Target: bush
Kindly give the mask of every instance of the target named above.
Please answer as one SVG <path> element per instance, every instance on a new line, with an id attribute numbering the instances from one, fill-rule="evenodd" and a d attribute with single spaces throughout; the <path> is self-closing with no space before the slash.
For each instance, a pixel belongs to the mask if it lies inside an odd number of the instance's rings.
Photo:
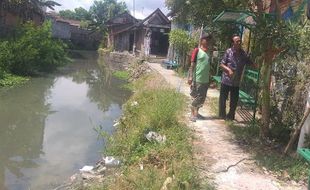
<path id="1" fill-rule="evenodd" d="M 194 48 L 198 41 L 196 38 L 198 37 L 191 37 L 185 30 L 179 29 L 174 29 L 176 30 L 172 30 L 169 34 L 169 42 L 172 46 L 176 53 L 176 55 L 175 57 L 180 65 L 182 65 L 183 69 L 187 68 L 186 67 L 186 58 L 187 54 L 190 50 Z"/>
<path id="2" fill-rule="evenodd" d="M 21 27 L 20 31 L 16 38 L 12 40 L 3 42 L 0 43 L 1 50 L 0 57 L 0 64 L 1 70 L 8 71 L 20 75 L 31 75 L 35 74 L 39 72 L 47 72 L 54 71 L 57 67 L 65 64 L 68 60 L 65 50 L 65 45 L 60 41 L 52 39 L 51 34 L 51 22 L 46 22 L 41 26 L 36 26 L 32 23 L 27 23 Z"/>
<path id="3" fill-rule="evenodd" d="M 8 67 L 7 67 L 9 63 L 7 62 L 13 58 L 12 53 L 10 48 L 8 48 L 9 44 L 9 42 L 7 41 L 3 41 L 5 42 L 0 42 L 0 50 L 1 48 L 0 55 L 0 79 L 3 79 L 5 75 L 5 73 L 8 71 Z"/>

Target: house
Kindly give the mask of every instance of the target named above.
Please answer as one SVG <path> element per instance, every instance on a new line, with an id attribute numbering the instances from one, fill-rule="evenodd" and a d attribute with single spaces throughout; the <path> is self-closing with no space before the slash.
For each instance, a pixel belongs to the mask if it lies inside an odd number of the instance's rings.
<path id="1" fill-rule="evenodd" d="M 159 55 L 166 56 L 168 51 L 169 43 L 168 35 L 171 28 L 171 24 L 167 17 L 164 15 L 160 9 L 156 9 L 155 11 L 143 20 L 138 20 L 133 17 L 127 12 L 124 13 L 108 21 L 108 45 L 113 48 L 117 51 L 127 51 L 136 52 L 142 55 L 149 56 L 150 54 L 155 55 Z"/>
<path id="2" fill-rule="evenodd" d="M 138 24 L 138 20 L 131 15 L 130 15 L 127 11 L 123 13 L 114 18 L 110 19 L 107 23 L 108 27 L 108 47 L 114 47 L 115 50 L 120 51 L 132 51 L 133 45 L 134 31 L 128 30 L 131 29 L 137 22 Z"/>
<path id="3" fill-rule="evenodd" d="M 52 36 L 59 39 L 70 42 L 74 45 L 74 48 L 83 49 L 92 49 L 96 50 L 98 47 L 103 36 L 98 33 L 100 32 L 96 32 L 83 28 L 80 27 L 80 21 L 77 20 L 65 19 L 61 17 L 57 14 L 52 12 L 46 14 L 46 19 L 50 20 L 52 24 Z"/>

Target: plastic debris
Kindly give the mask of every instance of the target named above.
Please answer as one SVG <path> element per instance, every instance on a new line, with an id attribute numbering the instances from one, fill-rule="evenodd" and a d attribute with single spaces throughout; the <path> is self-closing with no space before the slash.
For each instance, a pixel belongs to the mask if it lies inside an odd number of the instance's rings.
<path id="1" fill-rule="evenodd" d="M 155 141 L 159 143 L 164 143 L 166 141 L 166 137 L 164 134 L 163 136 L 155 132 L 151 131 L 149 133 L 144 136 L 150 141 L 150 142 Z"/>
<path id="2" fill-rule="evenodd" d="M 143 164 L 141 163 L 139 164 L 140 170 L 143 170 L 144 168 Z"/>
<path id="3" fill-rule="evenodd" d="M 84 167 L 80 169 L 80 172 L 91 172 L 92 171 L 94 167 L 92 166 L 86 166 L 88 165 L 84 166 Z"/>
<path id="4" fill-rule="evenodd" d="M 135 101 L 131 103 L 131 106 L 137 106 L 139 104 L 137 103 L 139 102 Z"/>
<path id="5" fill-rule="evenodd" d="M 120 161 L 111 156 L 106 156 L 108 157 L 103 158 L 105 165 L 106 166 L 111 166 L 109 167 L 118 166 L 120 163 Z"/>
<path id="6" fill-rule="evenodd" d="M 113 127 L 115 127 L 119 125 L 121 123 L 117 122 L 115 123 L 114 123 Z"/>

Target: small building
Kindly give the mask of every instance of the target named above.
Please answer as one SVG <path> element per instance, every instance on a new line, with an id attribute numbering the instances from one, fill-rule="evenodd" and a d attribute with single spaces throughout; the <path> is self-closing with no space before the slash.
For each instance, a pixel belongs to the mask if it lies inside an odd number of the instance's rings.
<path id="1" fill-rule="evenodd" d="M 166 56 L 168 51 L 169 44 L 169 40 L 168 35 L 170 31 L 171 27 L 171 23 L 168 19 L 162 12 L 160 9 L 156 9 L 155 11 L 143 20 L 138 20 L 133 17 L 127 12 L 124 13 L 108 21 L 108 34 L 109 32 L 108 41 L 108 45 L 117 51 L 128 51 L 137 53 L 141 55 L 148 56 L 151 54 L 156 55 Z"/>
<path id="2" fill-rule="evenodd" d="M 51 12 L 46 14 L 46 19 L 50 20 L 52 24 L 52 36 L 55 38 L 70 42 L 75 47 L 73 48 L 81 49 L 85 49 L 96 50 L 98 47 L 102 39 L 102 35 L 100 35 L 100 33 L 95 31 L 95 32 L 85 28 L 81 28 L 80 25 L 80 21 L 77 20 L 65 19 L 61 17 L 56 13 Z"/>
<path id="3" fill-rule="evenodd" d="M 127 11 L 123 13 L 114 18 L 111 19 L 107 22 L 108 26 L 108 47 L 112 47 L 117 51 L 132 51 L 133 45 L 134 32 L 128 30 L 131 28 L 137 23 L 138 23 L 138 20 L 131 15 L 127 12 Z"/>

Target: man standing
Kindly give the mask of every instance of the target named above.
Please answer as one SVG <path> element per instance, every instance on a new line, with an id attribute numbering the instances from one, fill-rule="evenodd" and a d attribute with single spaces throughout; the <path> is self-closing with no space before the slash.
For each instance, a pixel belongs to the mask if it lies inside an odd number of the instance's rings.
<path id="1" fill-rule="evenodd" d="M 232 47 L 226 50 L 220 65 L 223 71 L 221 85 L 219 103 L 219 117 L 224 119 L 231 120 L 235 120 L 235 113 L 239 97 L 239 87 L 242 74 L 245 64 L 253 64 L 244 51 L 241 47 L 241 38 L 237 35 L 232 35 Z M 228 114 L 226 116 L 226 101 L 228 97 L 228 94 L 230 94 L 230 109 Z"/>
<path id="2" fill-rule="evenodd" d="M 202 107 L 205 101 L 208 88 L 209 84 L 210 72 L 210 50 L 212 46 L 213 40 L 212 35 L 210 35 L 210 34 L 205 36 L 200 39 L 200 47 L 195 49 L 192 55 L 191 61 L 191 65 L 189 69 L 189 71 L 188 84 L 192 86 L 190 87 L 195 89 L 195 92 L 194 99 L 191 105 L 191 121 L 195 122 L 201 115 L 198 114 L 198 110 Z"/>

